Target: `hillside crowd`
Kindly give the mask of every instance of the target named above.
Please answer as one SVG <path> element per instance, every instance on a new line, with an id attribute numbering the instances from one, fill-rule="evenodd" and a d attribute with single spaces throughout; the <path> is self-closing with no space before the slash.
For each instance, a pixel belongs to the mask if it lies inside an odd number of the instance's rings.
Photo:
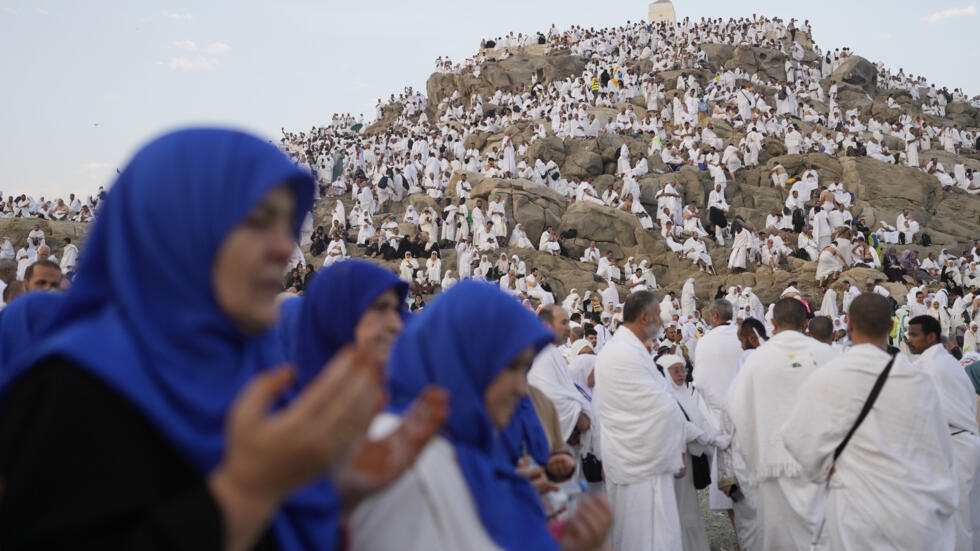
<path id="1" fill-rule="evenodd" d="M 978 101 L 877 65 L 877 81 L 901 115 L 891 123 L 841 106 L 851 89 L 830 78 L 853 56 L 847 49 L 824 52 L 812 44 L 810 24 L 756 17 L 593 30 L 581 28 L 485 40 L 478 55 L 459 64 L 439 58 L 436 72 L 480 77 L 481 68 L 536 46 L 585 59 L 581 75 L 465 97 L 454 93 L 433 104 L 412 88 L 378 105 L 379 128 L 351 115 L 335 115 L 328 126 L 283 135 L 279 149 L 248 134 L 222 129 L 187 129 L 163 135 L 140 150 L 99 202 L 8 200 L 12 216 L 67 220 L 99 208 L 82 253 L 67 238 L 58 261 L 38 224 L 16 253 L 7 237 L 0 246 L 0 273 L 7 305 L 0 313 L 0 548 L 50 548 L 660 550 L 710 549 L 697 492 L 707 491 L 710 508 L 728 515 L 740 549 L 971 549 L 980 544 L 980 241 L 918 258 L 931 240 L 909 209 L 871 226 L 850 211 L 860 197 L 805 159 L 799 172 L 773 162 L 764 179 L 786 201 L 757 229 L 729 205 L 770 143 L 789 154 L 865 157 L 930 173 L 947 194 L 975 195 L 976 130 L 947 122 L 948 106 Z M 647 258 L 619 258 L 593 243 L 571 255 L 571 235 L 549 226 L 534 236 L 516 219 L 495 179 L 522 179 L 566 202 L 623 210 L 678 257 L 705 272 L 786 269 L 790 257 L 815 263 L 821 304 L 812 304 L 793 281 L 766 305 L 750 287 L 726 286 L 699 300 L 693 276 L 679 289 L 663 289 Z M 532 155 L 546 140 L 601 137 L 636 137 L 649 145 L 640 152 L 621 145 L 611 185 L 596 188 L 597 174 L 562 174 L 568 163 Z M 784 78 L 736 67 L 705 76 L 710 44 L 762 47 L 785 55 Z M 562 256 L 594 272 L 594 286 L 557 296 L 549 275 L 532 263 Z M 686 196 L 677 174 L 684 166 L 706 172 L 713 186 L 706 198 Z M 883 276 L 856 282 L 841 274 L 856 267 L 877 269 Z M 641 201 L 648 175 L 658 175 L 654 202 Z M 499 135 L 478 148 L 475 136 Z"/>

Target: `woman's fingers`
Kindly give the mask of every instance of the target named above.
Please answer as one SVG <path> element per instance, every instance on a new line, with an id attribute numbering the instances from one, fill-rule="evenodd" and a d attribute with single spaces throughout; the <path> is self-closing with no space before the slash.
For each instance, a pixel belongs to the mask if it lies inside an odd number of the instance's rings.
<path id="1" fill-rule="evenodd" d="M 260 373 L 253 378 L 243 389 L 235 399 L 230 416 L 235 422 L 250 427 L 256 426 L 267 413 L 273 402 L 280 397 L 295 380 L 296 372 L 292 366 L 280 366 Z"/>

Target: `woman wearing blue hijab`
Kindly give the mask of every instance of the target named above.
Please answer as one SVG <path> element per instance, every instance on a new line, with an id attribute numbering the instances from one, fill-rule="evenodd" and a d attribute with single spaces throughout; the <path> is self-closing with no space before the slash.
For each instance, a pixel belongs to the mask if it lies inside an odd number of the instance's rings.
<path id="1" fill-rule="evenodd" d="M 338 467 L 361 436 L 382 398 L 376 361 L 344 350 L 290 401 L 271 411 L 296 378 L 294 370 L 274 367 L 284 359 L 273 328 L 279 315 L 275 300 L 304 215 L 312 207 L 313 181 L 271 145 L 249 135 L 221 129 L 194 129 L 165 134 L 140 150 L 117 179 L 93 228 L 74 283 L 30 357 L 14 363 L 0 387 L 0 473 L 5 485 L 0 507 L 0 549 L 333 549 L 338 541 L 337 497 L 327 475 Z"/>
<path id="2" fill-rule="evenodd" d="M 538 496 L 529 482 L 516 473 L 513 464 L 499 459 L 499 431 L 509 425 L 516 408 L 526 394 L 526 373 L 536 353 L 553 339 L 551 333 L 518 302 L 492 285 L 465 280 L 438 297 L 418 316 L 410 321 L 396 342 L 389 364 L 390 412 L 376 419 L 370 431 L 373 438 L 390 430 L 424 387 L 435 384 L 450 391 L 450 413 L 443 435 L 429 443 L 416 462 L 398 481 L 360 506 L 352 516 L 354 550 L 427 550 L 431 549 L 508 550 L 598 549 L 612 520 L 607 504 L 585 498 L 567 526 L 560 543 L 551 535 Z"/>
<path id="3" fill-rule="evenodd" d="M 297 367 L 299 387 L 315 378 L 336 353 L 348 344 L 374 357 L 380 367 L 388 362 L 390 352 L 408 314 L 404 307 L 409 285 L 391 272 L 371 263 L 358 260 L 345 260 L 331 265 L 315 275 L 301 298 L 288 300 L 283 303 L 279 329 L 288 360 Z M 365 442 L 359 446 L 351 462 L 333 474 L 333 480 L 342 496 L 345 507 L 352 509 L 355 504 L 392 481 L 412 463 L 426 444 L 440 428 L 446 417 L 448 398 L 444 391 L 430 387 L 420 392 L 399 428 L 385 439 Z"/>

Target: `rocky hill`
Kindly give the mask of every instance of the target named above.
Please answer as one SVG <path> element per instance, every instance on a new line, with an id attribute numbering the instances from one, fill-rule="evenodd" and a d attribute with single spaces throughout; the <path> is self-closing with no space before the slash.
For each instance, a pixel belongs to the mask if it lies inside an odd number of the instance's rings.
<path id="1" fill-rule="evenodd" d="M 679 292 L 685 279 L 694 276 L 700 308 L 706 305 L 719 286 L 750 286 L 765 304 L 773 300 L 793 280 L 811 303 L 819 305 L 823 295 L 815 281 L 816 262 L 788 258 L 778 271 L 752 264 L 747 272 L 734 274 L 725 267 L 730 249 L 706 240 L 718 275 L 707 275 L 667 250 L 659 231 L 642 229 L 636 217 L 619 209 L 587 203 L 572 203 L 542 184 L 526 180 L 485 178 L 475 172 L 467 175 L 474 187 L 470 204 L 499 193 L 504 197 L 509 229 L 522 223 L 534 244 L 548 225 L 560 231 L 575 230 L 577 238 L 563 241 L 569 257 L 556 257 L 534 250 L 503 250 L 509 255 L 515 254 L 547 275 L 559 302 L 572 287 L 582 291 L 599 287 L 593 276 L 596 267 L 576 261 L 590 241 L 596 241 L 602 251 L 611 250 L 620 266 L 629 256 L 650 260 L 660 287 Z M 725 191 L 734 213 L 761 230 L 770 209 L 782 209 L 786 193 L 769 185 L 768 172 L 778 161 L 793 178 L 801 175 L 806 158 L 818 172 L 823 186 L 838 176 L 856 200 L 849 210 L 873 229 L 881 219 L 893 225 L 901 209 L 908 208 L 932 239 L 931 247 L 912 246 L 922 254 L 946 249 L 958 255 L 980 237 L 980 198 L 956 188 L 944 192 L 937 179 L 921 170 L 890 164 L 867 157 L 835 157 L 819 153 L 787 155 L 782 140 L 770 137 L 765 140 L 758 168 L 740 170 Z M 529 48 L 502 61 L 487 60 L 477 75 L 436 73 L 427 80 L 427 120 L 437 121 L 448 106 L 443 100 L 459 92 L 456 102 L 468 107 L 471 94 L 481 94 L 485 111 L 497 107 L 487 103 L 496 90 L 515 90 L 535 79 L 541 83 L 579 77 L 587 61 L 566 51 Z M 921 116 L 932 125 L 972 128 L 980 127 L 980 111 L 964 101 L 948 104 L 944 119 L 922 113 L 922 100 L 915 100 L 906 90 L 881 88 L 875 64 L 853 55 L 821 83 L 826 90 L 832 80 L 838 81 L 841 110 L 857 109 L 862 120 L 897 121 L 901 115 Z M 615 174 L 620 145 L 628 144 L 633 164 L 646 154 L 652 136 L 603 133 L 594 138 L 560 138 L 552 135 L 548 122 L 549 136 L 532 142 L 523 160 L 556 160 L 563 178 L 590 176 L 597 191 L 622 182 Z M 722 70 L 740 66 L 751 74 L 757 71 L 784 82 L 786 55 L 774 48 L 701 44 L 708 57 L 699 69 L 686 69 L 704 87 Z M 714 186 L 708 172 L 688 166 L 672 173 L 657 154 L 648 157 L 650 173 L 639 179 L 644 207 L 653 215 L 657 209 L 654 195 L 663 181 L 677 182 L 686 200 L 695 202 L 706 219 L 708 194 Z M 515 146 L 531 142 L 534 122 L 521 122 L 495 133 L 477 132 L 465 134 L 465 146 L 476 146 L 484 155 L 493 152 L 505 133 L 512 135 Z M 404 131 L 406 120 L 397 104 L 365 132 L 370 136 L 385 136 Z M 978 154 L 956 155 L 935 148 L 919 153 L 922 165 L 935 156 L 951 175 L 956 161 L 963 160 L 968 168 L 980 170 Z M 376 228 L 385 212 L 401 217 L 407 205 L 430 206 L 441 213 L 441 204 L 423 194 L 415 194 L 399 204 L 388 204 L 375 218 Z M 700 127 L 709 121 L 727 146 L 745 135 L 723 120 L 702 118 Z M 665 86 L 667 99 L 681 92 L 673 88 L 681 69 L 650 73 Z M 317 206 L 315 223 L 328 228 L 333 197 Z M 869 277 L 884 279 L 884 273 L 859 267 L 846 275 L 862 284 Z M 804 62 L 819 59 L 805 33 L 797 36 L 805 48 Z M 603 121 L 627 104 L 589 110 Z M 651 70 L 650 60 L 630 59 L 628 65 L 643 74 Z M 630 103 L 640 119 L 647 113 L 644 97 L 634 97 Z M 442 249 L 443 269 L 455 269 L 455 251 Z M 884 139 L 891 150 L 905 149 L 899 139 L 889 135 Z M 773 106 L 777 88 L 761 87 L 768 103 Z M 892 284 L 893 297 L 904 303 L 904 287 Z M 816 124 L 794 119 L 805 136 Z M 456 173 L 444 196 L 455 200 Z M 810 101 L 820 112 L 827 113 L 828 104 Z M 890 109 L 885 101 L 891 96 L 902 108 Z M 412 235 L 419 230 L 402 224 L 402 232 Z M 318 267 L 323 257 L 307 257 Z M 343 199 L 349 211 L 353 203 L 348 195 Z M 353 256 L 360 256 L 358 247 L 349 247 Z"/>

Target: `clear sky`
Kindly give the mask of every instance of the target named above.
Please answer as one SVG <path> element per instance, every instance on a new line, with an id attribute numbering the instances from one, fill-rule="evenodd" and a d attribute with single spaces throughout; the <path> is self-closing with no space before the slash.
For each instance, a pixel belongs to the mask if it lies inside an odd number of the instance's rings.
<path id="1" fill-rule="evenodd" d="M 316 0 L 213 0 L 179 3 L 148 0 L 0 0 L 0 190 L 6 195 L 28 192 L 38 195 L 91 194 L 110 179 L 140 145 L 166 129 L 193 124 L 223 124 L 247 129 L 276 140 L 281 126 L 296 130 L 327 122 L 332 112 L 364 113 L 370 119 L 375 101 L 410 85 L 422 90 L 439 54 L 458 61 L 475 53 L 481 37 L 547 30 L 551 24 L 605 27 L 645 18 L 647 2 L 616 0 L 501 0 L 492 2 L 436 1 L 395 2 Z M 676 0 L 678 18 L 747 16 L 753 13 L 812 21 L 816 42 L 823 48 L 849 46 L 861 55 L 952 88 L 961 87 L 971 96 L 980 93 L 980 24 L 976 0 L 932 0 L 928 2 L 869 0 L 782 1 Z"/>

